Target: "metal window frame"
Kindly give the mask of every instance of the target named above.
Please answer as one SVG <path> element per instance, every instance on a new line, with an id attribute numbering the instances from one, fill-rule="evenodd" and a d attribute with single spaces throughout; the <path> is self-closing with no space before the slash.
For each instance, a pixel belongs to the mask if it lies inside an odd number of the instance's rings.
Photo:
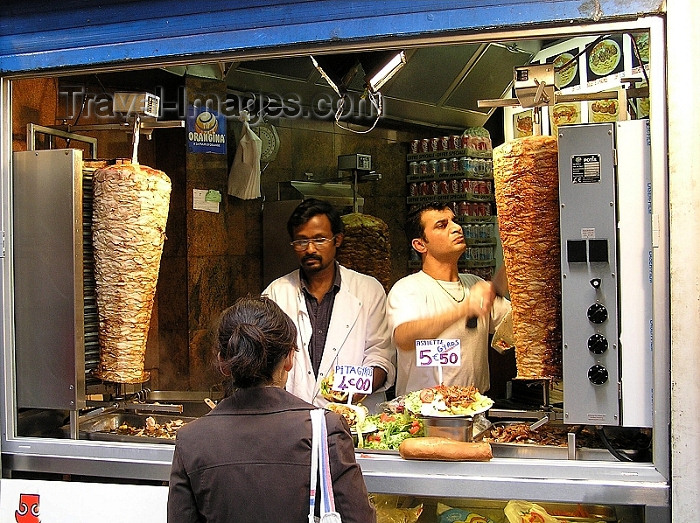
<path id="1" fill-rule="evenodd" d="M 567 460 L 496 460 L 487 464 L 470 463 L 444 464 L 406 462 L 388 457 L 358 455 L 370 491 L 392 493 L 469 497 L 508 499 L 514 496 L 556 501 L 564 498 L 573 501 L 667 507 L 670 503 L 670 378 L 666 372 L 656 371 L 655 376 L 654 464 L 572 462 Z M 14 437 L 14 419 L 3 419 L 3 468 L 142 479 L 167 480 L 173 448 L 159 445 L 53 440 Z M 397 16 L 397 24 L 416 24 L 410 36 L 396 32 L 383 41 L 379 47 L 389 47 L 400 42 L 403 48 L 454 43 L 493 42 L 523 38 L 561 38 L 620 31 L 648 29 L 654 42 L 665 42 L 664 19 L 654 16 L 620 22 L 584 23 L 580 12 L 552 27 L 519 27 L 542 20 L 542 3 L 520 1 L 488 7 L 488 17 L 479 17 L 469 28 L 445 27 L 436 32 L 414 11 L 405 17 Z M 654 288 L 655 346 L 654 365 L 656 369 L 670 369 L 669 248 L 667 160 L 665 77 L 665 46 L 653 46 L 650 76 L 660 80 L 651 88 L 652 114 L 660 116 L 652 121 L 651 138 L 656 153 L 652 152 L 652 177 L 656 240 L 654 247 Z M 41 56 L 35 55 L 2 66 L 15 69 L 0 82 L 0 131 L 0 196 L 2 203 L 0 230 L 11 233 L 11 78 L 37 76 L 55 71 L 59 50 Z M 387 30 L 372 23 L 357 40 L 332 42 L 318 39 L 311 46 L 309 33 L 301 35 L 308 40 L 302 49 L 274 50 L 277 40 L 266 41 L 266 48 L 230 50 L 236 45 L 230 43 L 225 58 L 276 57 L 321 50 L 337 52 L 350 49 L 376 48 L 377 35 Z M 13 327 L 12 250 L 10 241 L 5 257 L 0 258 L 0 297 L 3 309 L 0 336 L 5 349 L 14 347 Z M 140 61 L 137 66 L 161 65 L 164 61 L 184 63 L 207 59 L 207 51 L 218 48 L 211 38 L 184 51 L 176 38 L 168 48 L 173 54 Z M 137 62 L 113 64 L 113 55 L 99 55 L 95 62 L 87 63 L 88 48 L 79 56 L 70 54 L 60 63 L 80 71 L 128 69 Z M 3 364 L 0 393 L 5 414 L 16 412 L 14 398 L 13 349 L 2 351 Z M 510 25 L 501 29 L 481 32 L 501 12 Z M 559 13 L 567 12 L 580 2 L 546 2 L 559 8 Z M 514 5 L 529 8 L 518 17 L 507 18 Z M 658 2 L 633 2 L 631 8 L 649 6 Z M 571 20 L 577 20 L 581 25 L 569 26 Z M 620 2 L 601 2 L 606 6 Z"/>

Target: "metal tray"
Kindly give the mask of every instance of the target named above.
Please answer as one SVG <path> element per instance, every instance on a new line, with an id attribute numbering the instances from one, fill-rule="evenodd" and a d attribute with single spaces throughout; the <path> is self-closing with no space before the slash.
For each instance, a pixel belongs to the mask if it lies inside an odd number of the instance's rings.
<path id="1" fill-rule="evenodd" d="M 475 416 L 460 416 L 446 417 L 442 416 L 432 417 L 430 416 L 420 417 L 424 424 L 426 436 L 447 437 L 459 441 L 476 441 L 483 438 L 492 425 L 482 413 Z"/>
<path id="2" fill-rule="evenodd" d="M 209 398 L 216 403 L 222 398 L 221 394 L 198 391 L 176 391 L 157 390 L 150 391 L 147 397 L 147 403 L 175 404 L 179 404 L 183 406 L 182 416 L 193 417 L 200 417 L 208 413 L 212 409 L 205 403 L 205 399 Z"/>
<path id="3" fill-rule="evenodd" d="M 618 522 L 615 509 L 609 506 L 599 505 L 564 503 L 537 503 L 556 519 L 572 523 L 607 522 Z M 587 516 L 571 516 L 566 514 L 579 514 L 582 512 L 587 513 Z"/>
<path id="4" fill-rule="evenodd" d="M 491 442 L 492 452 L 494 457 L 507 457 L 537 459 L 573 459 L 587 461 L 618 461 L 611 453 L 604 449 L 577 448 L 573 457 L 569 457 L 569 451 L 568 447 L 561 447 L 541 445 L 516 443 L 497 443 Z"/>
<path id="5" fill-rule="evenodd" d="M 118 411 L 99 415 L 79 424 L 79 438 L 84 439 L 106 441 L 129 442 L 164 444 L 175 444 L 175 439 L 162 438 L 121 434 L 116 433 L 116 428 L 125 423 L 133 427 L 144 427 L 147 416 L 153 417 L 158 424 L 163 424 L 170 421 L 181 419 L 185 424 L 198 418 L 182 416 L 175 414 L 141 414 L 129 412 Z"/>
<path id="6" fill-rule="evenodd" d="M 604 448 L 594 448 L 577 445 L 575 449 L 571 449 L 566 444 L 561 446 L 530 443 L 513 442 L 513 443 L 490 441 L 494 457 L 507 457 L 541 459 L 571 459 L 589 461 L 618 461 L 616 457 Z M 520 424 L 524 422 L 521 420 L 517 421 L 505 422 L 497 422 L 492 425 L 493 428 L 515 424 Z M 637 452 L 630 450 L 623 451 L 631 457 L 635 456 Z M 565 426 L 561 424 L 551 423 L 551 427 L 561 428 Z M 488 440 L 488 434 L 483 438 Z"/>

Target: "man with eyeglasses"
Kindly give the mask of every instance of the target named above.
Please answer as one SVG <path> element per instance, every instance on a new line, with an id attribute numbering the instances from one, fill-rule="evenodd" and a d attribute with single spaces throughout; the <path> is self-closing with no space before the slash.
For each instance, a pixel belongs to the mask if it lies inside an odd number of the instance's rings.
<path id="1" fill-rule="evenodd" d="M 262 293 L 270 297 L 290 316 L 297 326 L 299 351 L 295 355 L 294 364 L 287 383 L 287 390 L 301 398 L 322 407 L 328 402 L 321 394 L 321 383 L 337 365 L 368 366 L 373 368 L 372 394 L 363 399 L 363 404 L 372 411 L 385 397 L 384 391 L 392 385 L 395 379 L 394 350 L 391 344 L 385 315 L 386 295 L 381 284 L 374 278 L 342 266 L 336 260 L 336 251 L 343 241 L 344 225 L 338 212 L 330 203 L 312 198 L 305 200 L 294 210 L 287 223 L 292 248 L 299 261 L 299 268 L 273 281 Z"/>

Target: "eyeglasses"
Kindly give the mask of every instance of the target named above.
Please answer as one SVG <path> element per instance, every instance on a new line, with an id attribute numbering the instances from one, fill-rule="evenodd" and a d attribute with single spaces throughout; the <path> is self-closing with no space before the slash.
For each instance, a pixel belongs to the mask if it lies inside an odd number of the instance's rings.
<path id="1" fill-rule="evenodd" d="M 289 243 L 294 249 L 295 251 L 302 252 L 308 248 L 309 244 L 313 244 L 315 248 L 325 247 L 327 244 L 335 239 L 335 234 L 333 237 L 329 238 L 322 237 L 318 238 L 306 239 L 295 240 Z"/>

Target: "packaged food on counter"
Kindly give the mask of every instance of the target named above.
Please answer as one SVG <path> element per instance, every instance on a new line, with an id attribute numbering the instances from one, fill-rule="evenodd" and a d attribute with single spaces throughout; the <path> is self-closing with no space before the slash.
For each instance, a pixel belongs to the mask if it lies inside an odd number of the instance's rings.
<path id="1" fill-rule="evenodd" d="M 438 502 L 436 513 L 438 517 L 437 522 L 440 523 L 496 523 L 490 518 L 482 515 L 462 508 L 454 508 Z"/>
<path id="2" fill-rule="evenodd" d="M 403 508 L 399 507 L 400 501 L 400 497 L 392 495 L 372 494 L 370 498 L 377 512 L 377 523 L 416 523 L 423 511 L 423 504 L 421 503 L 416 506 L 408 508 Z"/>
<path id="3" fill-rule="evenodd" d="M 508 519 L 509 523 L 562 523 L 549 514 L 543 507 L 531 502 L 516 500 L 510 500 L 504 509 L 504 513 Z"/>

